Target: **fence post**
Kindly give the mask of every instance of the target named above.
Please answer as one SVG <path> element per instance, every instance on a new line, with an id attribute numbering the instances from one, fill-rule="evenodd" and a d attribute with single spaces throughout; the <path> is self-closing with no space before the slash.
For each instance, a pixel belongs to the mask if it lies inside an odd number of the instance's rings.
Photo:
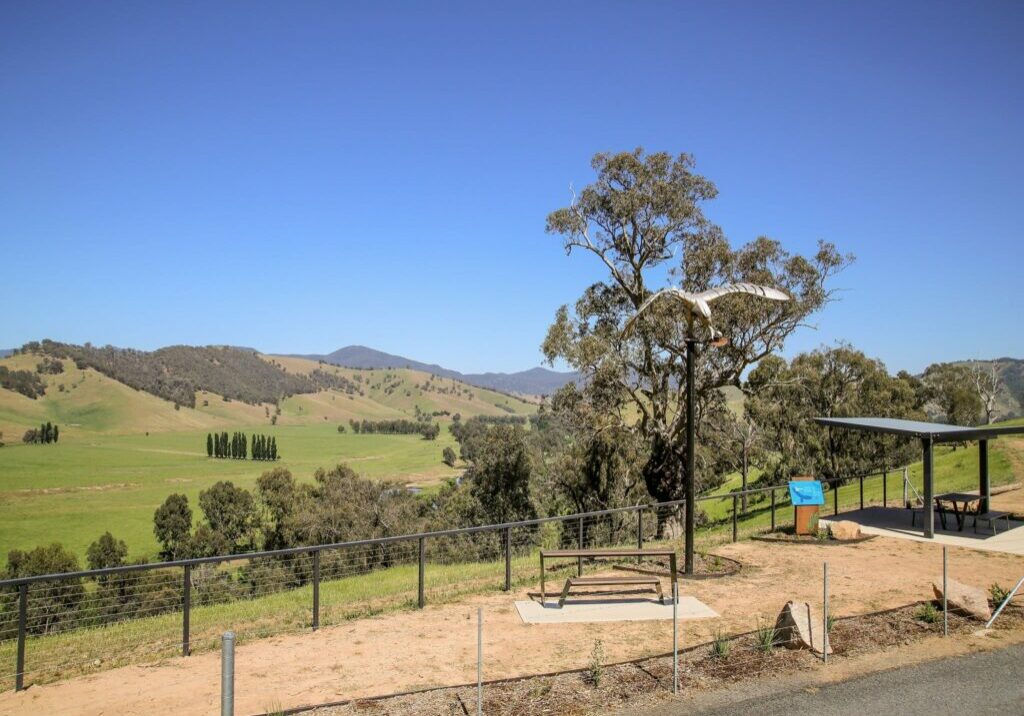
<path id="1" fill-rule="evenodd" d="M 182 644 L 182 656 L 187 657 L 190 653 L 190 614 L 191 592 L 191 564 L 184 565 L 183 586 L 183 621 Z"/>
<path id="2" fill-rule="evenodd" d="M 864 510 L 864 475 L 859 476 L 859 492 L 860 506 L 860 510 Z"/>
<path id="3" fill-rule="evenodd" d="M 904 466 L 903 473 L 903 502 L 905 507 L 907 508 L 911 507 L 908 501 L 908 468 Z"/>
<path id="4" fill-rule="evenodd" d="M 835 480 L 833 486 L 834 515 L 839 515 L 839 506 L 838 499 L 839 489 L 838 480 Z"/>
<path id="5" fill-rule="evenodd" d="M 827 665 L 828 659 L 829 642 L 828 619 L 828 562 L 826 561 L 823 568 L 823 638 L 822 642 L 823 652 L 823 662 Z"/>
<path id="6" fill-rule="evenodd" d="M 737 542 L 738 528 L 737 519 L 738 497 L 734 492 L 732 500 L 733 504 L 732 517 L 732 542 Z"/>
<path id="7" fill-rule="evenodd" d="M 483 656 L 482 633 L 482 607 L 478 607 L 477 653 L 477 715 L 482 716 L 482 660 Z"/>
<path id="8" fill-rule="evenodd" d="M 16 664 L 15 690 L 20 691 L 24 689 L 25 656 L 26 636 L 27 614 L 27 600 L 28 584 L 20 584 L 19 589 L 18 626 Z"/>
<path id="9" fill-rule="evenodd" d="M 584 524 L 583 517 L 578 518 L 578 549 L 582 550 L 584 547 Z M 582 576 L 583 570 L 583 558 L 579 556 L 577 560 L 578 576 Z"/>
<path id="10" fill-rule="evenodd" d="M 637 549 L 643 549 L 643 508 L 637 509 Z M 636 562 L 640 563 L 640 558 L 638 557 Z"/>
<path id="11" fill-rule="evenodd" d="M 672 587 L 673 615 L 673 693 L 678 693 L 678 597 L 678 583 L 673 580 Z"/>
<path id="12" fill-rule="evenodd" d="M 512 552 L 511 545 L 512 539 L 511 528 L 506 528 L 504 537 L 505 557 L 505 580 L 504 591 L 510 591 L 511 587 Z"/>
<path id="13" fill-rule="evenodd" d="M 887 468 L 883 468 L 883 507 L 887 507 Z"/>
<path id="14" fill-rule="evenodd" d="M 234 657 L 235 635 L 231 630 L 222 635 L 222 663 L 221 686 L 221 716 L 233 716 L 234 712 Z"/>
<path id="15" fill-rule="evenodd" d="M 947 547 L 943 545 L 943 626 L 944 636 L 948 636 L 948 609 L 947 586 L 948 563 L 947 562 Z"/>
<path id="16" fill-rule="evenodd" d="M 774 532 L 776 529 L 776 493 L 775 489 L 770 490 L 771 504 L 771 530 Z"/>
<path id="17" fill-rule="evenodd" d="M 320 620 L 320 550 L 313 551 L 313 608 L 312 627 L 314 631 L 319 628 Z"/>
<path id="18" fill-rule="evenodd" d="M 418 607 L 422 609 L 425 605 L 425 565 L 426 561 L 425 544 L 425 537 L 419 537 L 418 542 Z"/>

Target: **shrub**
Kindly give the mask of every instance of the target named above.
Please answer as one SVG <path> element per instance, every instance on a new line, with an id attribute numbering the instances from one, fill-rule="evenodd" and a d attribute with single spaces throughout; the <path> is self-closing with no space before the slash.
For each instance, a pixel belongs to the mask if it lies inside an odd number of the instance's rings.
<path id="1" fill-rule="evenodd" d="M 770 622 L 759 622 L 755 634 L 755 639 L 759 650 L 766 652 L 770 652 L 773 648 L 777 640 L 778 632 L 774 625 Z"/>
<path id="2" fill-rule="evenodd" d="M 713 637 L 712 648 L 712 657 L 724 659 L 729 656 L 731 649 L 731 644 L 728 636 L 719 630 Z"/>
<path id="3" fill-rule="evenodd" d="M 596 687 L 599 687 L 603 676 L 604 667 L 603 662 L 605 658 L 602 641 L 596 640 L 591 651 L 590 660 L 587 671 L 591 684 Z"/>
<path id="4" fill-rule="evenodd" d="M 919 606 L 913 616 L 918 620 L 930 624 L 937 622 L 941 616 L 939 611 L 932 602 L 928 602 Z"/>
<path id="5" fill-rule="evenodd" d="M 1009 595 L 1010 591 L 1001 586 L 999 583 L 993 582 L 990 586 L 988 590 L 990 600 L 997 605 L 1001 604 Z"/>

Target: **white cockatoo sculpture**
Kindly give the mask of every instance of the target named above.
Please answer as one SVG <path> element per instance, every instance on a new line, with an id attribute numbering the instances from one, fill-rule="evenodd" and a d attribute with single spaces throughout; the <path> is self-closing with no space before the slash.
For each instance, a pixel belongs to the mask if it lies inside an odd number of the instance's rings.
<path id="1" fill-rule="evenodd" d="M 734 283 L 696 293 L 690 293 L 677 288 L 669 288 L 656 292 L 647 299 L 627 322 L 624 328 L 624 334 L 629 335 L 633 329 L 636 322 L 653 303 L 665 300 L 674 300 L 682 303 L 688 312 L 687 316 L 688 326 L 692 334 L 693 320 L 698 320 L 707 326 L 711 334 L 711 341 L 717 340 L 722 334 L 711 323 L 710 302 L 724 295 L 740 293 L 748 294 L 775 301 L 787 301 L 791 298 L 785 293 L 777 289 L 750 283 Z"/>

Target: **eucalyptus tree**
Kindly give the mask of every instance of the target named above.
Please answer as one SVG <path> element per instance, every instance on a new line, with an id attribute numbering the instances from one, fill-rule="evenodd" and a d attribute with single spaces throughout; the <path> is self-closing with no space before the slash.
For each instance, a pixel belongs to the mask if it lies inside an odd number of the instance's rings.
<path id="1" fill-rule="evenodd" d="M 924 419 L 914 381 L 909 377 L 891 376 L 882 363 L 847 345 L 838 345 L 800 354 L 788 362 L 777 356 L 766 358 L 750 373 L 747 386 L 752 395 L 745 404 L 746 414 L 760 425 L 772 456 L 768 470 L 770 480 L 780 482 L 797 475 L 810 474 L 831 479 L 857 476 L 888 466 L 904 464 L 916 455 L 915 446 L 908 441 L 822 426 L 814 422 L 813 417 L 841 417 L 870 416 L 915 419 Z"/>
<path id="2" fill-rule="evenodd" d="M 703 205 L 717 196 L 715 184 L 695 172 L 691 156 L 635 151 L 614 154 L 598 153 L 591 162 L 597 179 L 547 217 L 547 232 L 562 236 L 567 254 L 579 249 L 597 258 L 606 275 L 585 289 L 573 307 L 559 307 L 542 347 L 548 361 L 562 360 L 585 375 L 584 396 L 602 409 L 616 427 L 637 434 L 645 445 L 644 484 L 655 500 L 677 499 L 690 479 L 703 487 L 728 468 L 728 457 L 715 450 L 701 448 L 723 432 L 715 423 L 728 419 L 721 388 L 731 385 L 741 387 L 744 371 L 782 347 L 787 338 L 834 297 L 829 280 L 851 260 L 828 242 L 819 242 L 813 256 L 791 254 L 777 241 L 762 236 L 734 249 L 721 229 L 704 216 Z M 728 341 L 720 348 L 700 351 L 695 373 L 698 458 L 693 475 L 685 472 L 685 319 L 681 305 L 668 301 L 653 303 L 629 333 L 622 328 L 666 278 L 692 294 L 727 284 L 749 282 L 779 289 L 791 297 L 789 302 L 756 301 L 737 295 L 724 295 L 715 302 L 715 327 Z"/>

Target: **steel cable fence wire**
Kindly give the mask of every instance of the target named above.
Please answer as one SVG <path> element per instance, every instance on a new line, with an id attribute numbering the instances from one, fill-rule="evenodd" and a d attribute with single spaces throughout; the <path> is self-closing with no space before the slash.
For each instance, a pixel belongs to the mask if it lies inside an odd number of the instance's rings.
<path id="1" fill-rule="evenodd" d="M 319 551 L 325 562 L 321 581 L 325 584 L 349 576 L 358 576 L 416 564 L 417 546 L 413 537 L 391 538 L 355 548 L 342 545 L 290 549 L 282 555 L 214 558 L 204 562 L 227 567 L 210 568 L 207 564 L 195 564 L 192 572 L 199 578 L 190 593 L 200 608 L 207 602 L 255 600 L 281 592 L 307 589 L 309 564 L 313 550 Z M 180 566 L 155 566 L 84 581 L 80 576 L 58 583 L 34 582 L 30 585 L 28 629 L 52 634 L 181 612 Z M 686 506 L 678 503 L 617 509 L 598 514 L 563 517 L 512 528 L 527 536 L 512 540 L 516 559 L 558 541 L 560 547 L 577 547 L 581 525 L 584 545 L 596 548 L 629 545 L 636 520 L 640 520 L 641 542 L 648 547 L 671 541 L 682 547 L 679 525 Z M 471 543 L 470 557 L 499 564 L 502 540 L 499 527 L 463 529 L 470 535 L 482 535 Z M 275 567 L 290 560 L 292 577 L 240 576 L 239 560 L 248 560 L 254 569 L 264 563 Z M 2 592 L 0 615 L 10 615 L 17 596 L 9 591 Z M 217 580 L 225 580 L 223 573 L 238 573 L 230 590 Z M 777 505 L 778 524 L 785 523 L 786 502 Z M 441 560 L 441 566 L 457 566 L 463 563 L 450 557 Z M 61 600 L 77 592 L 77 603 L 69 607 Z M 411 588 L 391 589 L 392 596 L 408 595 Z M 697 532 L 702 544 L 710 542 L 704 530 Z M 97 585 L 100 578 L 108 579 L 103 588 L 110 591 L 101 592 Z M 207 580 L 203 570 L 208 568 L 215 579 Z M 428 550 L 431 541 L 445 537 L 427 537 Z M 359 594 L 351 602 L 359 603 Z"/>

